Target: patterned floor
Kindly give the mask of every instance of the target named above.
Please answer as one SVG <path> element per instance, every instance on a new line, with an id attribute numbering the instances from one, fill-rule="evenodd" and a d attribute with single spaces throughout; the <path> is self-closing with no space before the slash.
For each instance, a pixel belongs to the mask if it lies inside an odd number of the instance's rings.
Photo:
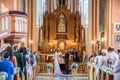
<path id="1" fill-rule="evenodd" d="M 42 76 L 38 76 L 38 78 L 37 76 L 35 80 L 88 80 L 88 78 L 86 77 L 50 77 Z"/>

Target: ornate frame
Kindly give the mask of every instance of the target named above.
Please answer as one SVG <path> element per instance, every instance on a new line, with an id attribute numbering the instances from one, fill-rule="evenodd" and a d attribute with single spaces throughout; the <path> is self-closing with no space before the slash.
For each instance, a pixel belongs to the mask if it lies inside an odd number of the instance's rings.
<path id="1" fill-rule="evenodd" d="M 67 19 L 65 14 L 63 13 L 60 13 L 57 18 L 56 21 L 56 33 L 67 33 Z M 58 32 L 58 27 L 59 21 L 58 23 L 59 16 L 62 14 L 63 14 L 65 18 L 65 32 Z"/>

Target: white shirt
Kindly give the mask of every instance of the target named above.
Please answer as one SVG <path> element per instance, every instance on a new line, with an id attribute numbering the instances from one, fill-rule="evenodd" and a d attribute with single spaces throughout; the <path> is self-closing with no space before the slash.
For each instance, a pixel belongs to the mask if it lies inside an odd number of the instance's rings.
<path id="1" fill-rule="evenodd" d="M 94 63 L 98 66 L 100 67 L 102 64 L 102 56 L 100 55 L 95 58 L 95 62 Z"/>

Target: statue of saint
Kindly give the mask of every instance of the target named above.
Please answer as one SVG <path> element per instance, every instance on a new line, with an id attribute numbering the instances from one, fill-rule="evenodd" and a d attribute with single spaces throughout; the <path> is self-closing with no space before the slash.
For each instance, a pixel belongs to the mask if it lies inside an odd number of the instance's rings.
<path id="1" fill-rule="evenodd" d="M 48 42 L 48 27 L 46 27 L 45 36 L 45 42 Z"/>
<path id="2" fill-rule="evenodd" d="M 78 42 L 79 40 L 79 28 L 77 26 L 75 29 L 75 41 Z"/>

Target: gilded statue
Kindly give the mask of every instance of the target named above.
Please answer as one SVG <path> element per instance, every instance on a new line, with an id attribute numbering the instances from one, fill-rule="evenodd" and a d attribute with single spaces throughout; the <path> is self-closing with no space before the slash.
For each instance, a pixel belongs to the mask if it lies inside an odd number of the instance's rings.
<path id="1" fill-rule="evenodd" d="M 48 42 L 48 27 L 46 27 L 45 36 L 45 42 Z"/>
<path id="2" fill-rule="evenodd" d="M 75 41 L 78 42 L 79 40 L 79 28 L 77 26 L 75 29 Z"/>

